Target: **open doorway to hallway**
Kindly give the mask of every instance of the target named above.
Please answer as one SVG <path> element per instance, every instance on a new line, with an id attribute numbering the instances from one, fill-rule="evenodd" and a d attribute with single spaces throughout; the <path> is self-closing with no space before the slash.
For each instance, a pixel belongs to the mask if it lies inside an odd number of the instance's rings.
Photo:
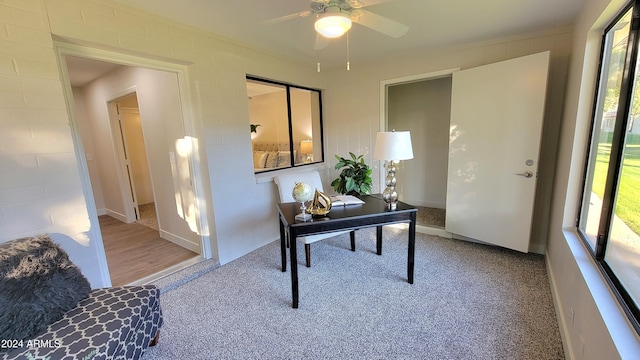
<path id="1" fill-rule="evenodd" d="M 411 132 L 414 159 L 407 165 L 405 161 L 398 163 L 398 182 L 397 189 L 401 200 L 418 208 L 417 225 L 445 230 L 446 196 L 449 137 L 452 79 L 450 75 L 434 78 L 419 79 L 389 85 L 387 91 L 387 132 L 393 129 Z"/>
<path id="2" fill-rule="evenodd" d="M 158 277 L 200 261 L 202 240 L 192 216 L 185 211 L 193 191 L 183 185 L 192 174 L 188 172 L 177 172 L 178 166 L 190 163 L 188 155 L 179 155 L 175 145 L 185 138 L 180 91 L 175 73 L 74 56 L 66 56 L 77 124 L 86 158 L 89 178 L 112 284 L 112 286 L 148 282 Z"/>

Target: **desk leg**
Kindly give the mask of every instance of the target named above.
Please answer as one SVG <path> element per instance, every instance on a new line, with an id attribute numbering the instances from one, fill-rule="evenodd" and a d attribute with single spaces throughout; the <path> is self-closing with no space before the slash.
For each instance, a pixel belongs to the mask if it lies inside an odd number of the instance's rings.
<path id="1" fill-rule="evenodd" d="M 377 226 L 376 229 L 376 243 L 377 255 L 381 255 L 382 253 L 382 237 L 383 227 L 381 226 Z"/>
<path id="2" fill-rule="evenodd" d="M 292 284 L 292 308 L 298 308 L 298 285 L 297 262 L 297 255 L 296 251 L 297 245 L 297 235 L 293 229 L 292 231 L 292 227 L 289 227 L 289 239 L 290 243 L 289 247 L 290 251 L 291 282 Z"/>
<path id="3" fill-rule="evenodd" d="M 408 282 L 413 285 L 414 279 L 414 270 L 415 248 L 415 241 L 416 219 L 416 212 L 412 212 L 410 216 L 409 230 L 408 239 Z"/>
<path id="4" fill-rule="evenodd" d="M 286 272 L 286 249 L 285 240 L 286 242 L 285 231 L 284 226 L 282 220 L 279 215 L 280 242 L 281 248 L 281 261 L 282 267 L 281 265 L 282 272 Z"/>

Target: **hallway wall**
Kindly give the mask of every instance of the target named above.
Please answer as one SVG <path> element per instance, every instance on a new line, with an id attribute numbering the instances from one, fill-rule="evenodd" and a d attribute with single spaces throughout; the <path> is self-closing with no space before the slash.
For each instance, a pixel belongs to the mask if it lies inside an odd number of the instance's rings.
<path id="1" fill-rule="evenodd" d="M 113 135 L 118 133 L 117 124 L 111 123 L 107 103 L 135 90 L 138 100 L 141 123 L 147 149 L 147 159 L 150 166 L 156 198 L 156 209 L 158 214 L 161 237 L 176 243 L 194 252 L 200 252 L 200 238 L 179 215 L 178 208 L 183 204 L 176 204 L 176 179 L 172 171 L 169 153 L 176 153 L 175 141 L 185 136 L 177 79 L 174 73 L 128 66 L 123 66 L 96 80 L 84 87 L 84 105 L 88 110 L 88 117 L 78 120 L 88 125 L 91 130 L 91 141 L 99 151 L 92 155 L 98 165 L 91 178 L 99 178 L 103 188 L 95 190 L 100 192 L 105 204 L 106 213 L 123 221 L 126 212 L 124 196 L 129 196 L 126 180 L 127 175 L 120 165 L 120 148 L 116 147 L 121 140 Z"/>
<path id="2" fill-rule="evenodd" d="M 388 86 L 388 125 L 387 130 L 410 131 L 414 155 L 414 159 L 401 161 L 397 173 L 398 184 L 396 188 L 400 200 L 415 205 L 444 209 L 446 204 L 450 114 L 451 106 L 451 76 L 442 78 L 419 81 L 398 85 Z"/>

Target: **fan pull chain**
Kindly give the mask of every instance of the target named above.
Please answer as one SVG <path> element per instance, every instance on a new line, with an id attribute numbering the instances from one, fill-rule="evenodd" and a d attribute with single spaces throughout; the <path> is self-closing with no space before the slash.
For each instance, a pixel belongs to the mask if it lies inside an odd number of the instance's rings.
<path id="1" fill-rule="evenodd" d="M 346 36 L 347 44 L 347 55 L 346 70 L 349 71 L 350 69 L 350 57 L 349 36 L 349 32 L 347 32 L 347 38 Z"/>

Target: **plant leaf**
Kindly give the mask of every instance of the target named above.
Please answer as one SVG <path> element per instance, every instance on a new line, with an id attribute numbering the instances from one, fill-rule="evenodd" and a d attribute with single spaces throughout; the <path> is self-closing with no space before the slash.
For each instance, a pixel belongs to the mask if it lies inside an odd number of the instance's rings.
<path id="1" fill-rule="evenodd" d="M 356 186 L 353 178 L 352 177 L 348 177 L 346 183 L 346 188 L 347 192 L 353 190 Z"/>

